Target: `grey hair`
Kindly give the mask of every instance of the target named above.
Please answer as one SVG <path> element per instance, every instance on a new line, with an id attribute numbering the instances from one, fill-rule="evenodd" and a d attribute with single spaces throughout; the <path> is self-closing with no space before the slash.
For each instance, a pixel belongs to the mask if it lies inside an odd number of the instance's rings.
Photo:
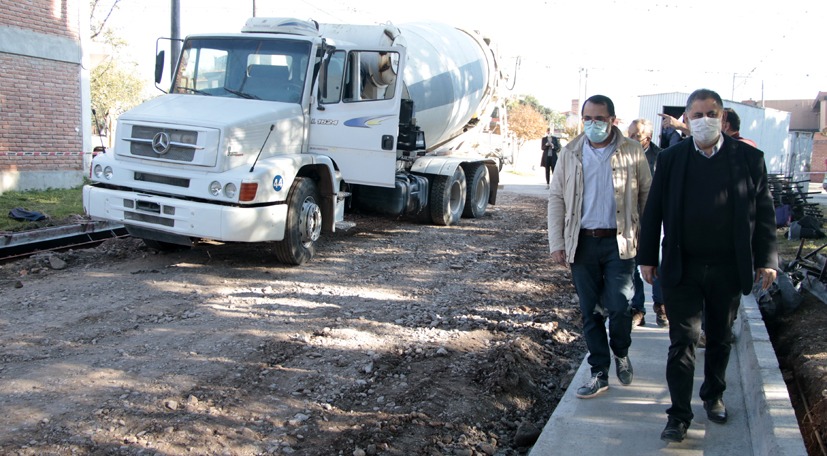
<path id="1" fill-rule="evenodd" d="M 650 139 L 652 139 L 653 133 L 654 131 L 652 122 L 644 118 L 643 118 L 633 120 L 630 124 L 629 127 L 635 126 L 638 130 L 638 132 L 642 132 Z"/>

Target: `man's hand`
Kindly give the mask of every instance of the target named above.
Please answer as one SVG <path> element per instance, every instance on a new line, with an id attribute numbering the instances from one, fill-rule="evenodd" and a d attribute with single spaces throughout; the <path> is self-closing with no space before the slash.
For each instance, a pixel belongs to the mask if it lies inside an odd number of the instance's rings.
<path id="1" fill-rule="evenodd" d="M 551 253 L 552 260 L 556 263 L 566 266 L 568 266 L 568 261 L 567 263 L 566 255 L 564 250 L 559 250 Z"/>
<path id="2" fill-rule="evenodd" d="M 649 266 L 641 265 L 640 268 L 641 276 L 648 284 L 653 284 L 654 279 L 658 277 L 657 270 L 657 266 Z"/>
<path id="3" fill-rule="evenodd" d="M 767 290 L 769 287 L 775 280 L 777 274 L 776 270 L 769 268 L 757 268 L 755 271 L 755 284 L 760 283 L 762 290 Z"/>
<path id="4" fill-rule="evenodd" d="M 683 133 L 688 135 L 689 131 L 688 127 L 677 119 L 667 114 L 659 113 L 657 115 L 663 118 L 662 123 L 662 127 L 665 128 L 671 127 Z"/>

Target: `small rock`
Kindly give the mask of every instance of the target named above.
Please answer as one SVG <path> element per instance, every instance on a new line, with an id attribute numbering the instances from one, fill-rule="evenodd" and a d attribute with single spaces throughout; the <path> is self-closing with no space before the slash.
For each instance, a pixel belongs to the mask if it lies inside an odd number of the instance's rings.
<path id="1" fill-rule="evenodd" d="M 479 445 L 479 449 L 485 454 L 489 456 L 493 456 L 496 452 L 496 450 L 495 446 L 487 443 L 484 443 Z"/>
<path id="2" fill-rule="evenodd" d="M 171 400 L 169 400 L 164 403 L 164 404 L 168 409 L 173 410 L 177 410 L 179 405 L 177 401 Z"/>
<path id="3" fill-rule="evenodd" d="M 19 281 L 19 280 L 15 282 L 14 287 L 17 288 L 22 288 L 23 286 L 23 285 L 22 281 Z"/>
<path id="4" fill-rule="evenodd" d="M 289 425 L 297 426 L 306 421 L 310 418 L 308 415 L 301 413 L 297 413 L 292 419 L 288 420 Z"/>
<path id="5" fill-rule="evenodd" d="M 57 256 L 53 255 L 49 257 L 49 263 L 51 268 L 55 270 L 61 270 L 66 268 L 68 264 Z"/>
<path id="6" fill-rule="evenodd" d="M 357 448 L 353 451 L 352 455 L 355 456 L 366 456 L 366 452 L 362 449 L 361 448 Z"/>
<path id="7" fill-rule="evenodd" d="M 528 447 L 534 445 L 541 433 L 541 429 L 530 423 L 522 423 L 517 429 L 514 439 L 515 444 L 519 447 Z"/>

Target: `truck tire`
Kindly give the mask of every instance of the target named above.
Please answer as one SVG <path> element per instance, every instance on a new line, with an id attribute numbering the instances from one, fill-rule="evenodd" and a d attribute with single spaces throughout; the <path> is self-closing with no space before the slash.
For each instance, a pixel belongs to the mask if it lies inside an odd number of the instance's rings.
<path id="1" fill-rule="evenodd" d="M 470 218 L 477 218 L 481 217 L 485 214 L 488 203 L 490 191 L 490 183 L 488 170 L 484 163 L 472 163 L 467 167 L 466 174 L 466 200 L 463 212 L 463 217 Z"/>
<path id="2" fill-rule="evenodd" d="M 284 239 L 276 243 L 276 257 L 279 262 L 291 265 L 301 265 L 313 258 L 315 252 L 315 245 L 321 234 L 322 220 L 319 191 L 314 181 L 308 178 L 298 177 L 292 187 L 288 197 L 288 211 Z"/>
<path id="3" fill-rule="evenodd" d="M 434 178 L 430 196 L 430 209 L 432 221 L 437 225 L 447 226 L 458 223 L 463 212 L 466 198 L 466 183 L 465 174 L 462 167 L 458 166 L 452 176 L 447 176 L 439 175 Z"/>

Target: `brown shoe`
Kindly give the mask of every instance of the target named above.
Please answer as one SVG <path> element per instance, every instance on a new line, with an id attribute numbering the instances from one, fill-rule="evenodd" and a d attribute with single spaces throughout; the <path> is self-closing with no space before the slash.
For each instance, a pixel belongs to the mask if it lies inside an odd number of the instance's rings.
<path id="1" fill-rule="evenodd" d="M 645 322 L 644 313 L 636 309 L 632 309 L 631 311 L 632 317 L 632 327 L 639 326 L 645 326 Z"/>
<path id="2" fill-rule="evenodd" d="M 654 310 L 656 314 L 656 322 L 659 327 L 669 327 L 669 322 L 666 315 L 665 308 L 665 304 L 655 302 L 653 305 Z"/>

